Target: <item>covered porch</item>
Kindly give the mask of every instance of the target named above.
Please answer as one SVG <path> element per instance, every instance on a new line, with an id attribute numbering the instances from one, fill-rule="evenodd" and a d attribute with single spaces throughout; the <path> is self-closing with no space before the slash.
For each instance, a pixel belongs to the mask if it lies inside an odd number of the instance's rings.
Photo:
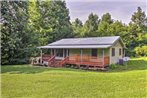
<path id="1" fill-rule="evenodd" d="M 52 67 L 63 67 L 65 65 L 74 65 L 79 68 L 81 67 L 92 68 L 104 68 L 109 65 L 109 59 L 110 61 L 109 54 L 109 48 L 89 48 L 79 49 L 75 48 L 73 49 L 69 48 L 71 49 L 63 48 L 58 49 L 56 48 L 41 48 L 40 64 L 42 65 L 46 65 Z M 50 49 L 50 54 L 43 54 L 42 51 L 44 49 Z"/>

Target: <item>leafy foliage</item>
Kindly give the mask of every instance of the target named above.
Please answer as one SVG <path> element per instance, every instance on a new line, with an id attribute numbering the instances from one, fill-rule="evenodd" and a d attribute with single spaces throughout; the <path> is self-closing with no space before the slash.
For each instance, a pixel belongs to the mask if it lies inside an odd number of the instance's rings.
<path id="1" fill-rule="evenodd" d="M 65 1 L 44 1 L 32 0 L 28 2 L 26 1 L 2 1 L 2 19 L 0 20 L 3 20 L 2 27 L 2 64 L 9 64 L 18 63 L 27 63 L 30 56 L 35 56 L 39 55 L 39 51 L 36 47 L 43 45 L 45 45 L 56 40 L 58 40 L 67 37 L 73 37 L 73 32 L 71 24 L 69 20 L 70 20 L 68 8 L 67 10 L 66 6 Z M 28 60 L 26 62 L 25 58 L 26 59 Z"/>
<path id="2" fill-rule="evenodd" d="M 131 52 L 132 54 L 130 55 L 135 56 L 135 50 L 134 52 L 135 47 L 139 47 L 147 45 L 147 17 L 145 13 L 145 12 L 142 11 L 140 7 L 138 7 L 137 12 L 133 12 L 135 13 L 133 14 L 131 20 L 133 21 L 131 22 L 130 23 L 128 27 L 128 42 L 126 44 L 127 48 L 128 46 L 128 51 L 132 51 Z M 129 52 L 127 53 L 130 54 Z"/>
<path id="3" fill-rule="evenodd" d="M 69 20 L 69 13 L 68 9 L 67 9 L 64 1 L 30 1 L 29 10 L 29 14 L 30 18 L 29 19 L 29 23 L 30 31 L 32 31 L 32 38 L 34 42 L 33 46 L 35 47 L 45 45 L 56 40 L 58 40 L 67 37 L 72 37 L 72 29 L 71 24 Z"/>
<path id="4" fill-rule="evenodd" d="M 107 13 L 103 15 L 101 21 L 107 22 L 109 24 L 113 23 L 113 19 L 112 21 L 111 16 L 109 13 Z"/>
<path id="5" fill-rule="evenodd" d="M 33 56 L 38 56 L 40 52 L 39 51 L 36 47 L 44 45 L 63 38 L 72 37 L 86 37 L 109 36 L 121 36 L 127 47 L 127 55 L 131 56 L 140 55 L 145 55 L 147 54 L 141 52 L 147 44 L 147 17 L 144 11 L 139 7 L 138 8 L 136 12 L 132 15 L 131 22 L 127 25 L 117 20 L 116 21 L 112 19 L 110 14 L 108 13 L 104 14 L 101 18 L 101 20 L 96 14 L 92 13 L 89 15 L 87 20 L 84 24 L 80 19 L 76 18 L 74 22 L 70 23 L 69 11 L 66 5 L 65 1 L 51 0 L 42 1 L 38 0 L 20 1 L 12 1 L 8 0 L 6 1 L 1 1 L 1 32 L 2 32 L 1 36 L 2 64 L 11 64 L 28 63 L 30 57 Z"/>
<path id="6" fill-rule="evenodd" d="M 96 31 L 98 27 L 99 21 L 98 16 L 95 14 L 91 13 L 88 17 L 88 19 L 85 23 L 83 28 L 84 32 L 83 30 L 84 35 L 82 36 L 87 37 L 97 36 L 97 32 Z"/>
<path id="7" fill-rule="evenodd" d="M 29 35 L 27 32 L 27 21 L 28 17 L 27 12 L 27 4 L 29 3 L 22 1 L 1 1 L 2 6 L 1 9 L 1 19 L 2 21 L 1 28 L 2 26 L 1 30 L 2 34 L 1 38 L 1 42 L 2 48 L 1 46 L 2 52 L 2 64 L 11 64 L 26 63 L 28 59 L 28 50 L 27 48 L 30 36 Z"/>
<path id="8" fill-rule="evenodd" d="M 119 65 L 113 64 L 112 64 L 108 67 L 113 70 L 117 68 Z"/>
<path id="9" fill-rule="evenodd" d="M 76 18 L 74 22 L 72 22 L 72 26 L 75 38 L 76 37 L 82 37 L 83 35 L 82 31 L 83 29 L 83 25 L 82 21 L 77 18 Z"/>
<path id="10" fill-rule="evenodd" d="M 136 55 L 141 56 L 147 56 L 147 46 L 143 46 L 141 47 L 136 47 L 135 49 Z"/>
<path id="11" fill-rule="evenodd" d="M 127 49 L 126 50 L 126 55 L 131 56 L 135 56 L 136 53 L 138 53 L 134 51 L 135 47 L 147 46 L 147 17 L 144 11 L 139 7 L 138 7 L 136 12 L 132 15 L 131 22 L 127 25 L 121 22 L 122 21 L 114 20 L 112 19 L 110 14 L 108 13 L 104 14 L 101 19 L 98 19 L 98 15 L 91 13 L 88 18 L 88 19 L 83 26 L 76 28 L 74 28 L 74 31 L 77 35 L 77 32 L 79 32 L 80 37 L 85 37 L 96 36 L 94 37 L 101 36 L 121 36 L 121 37 L 126 45 Z M 72 24 L 73 26 L 74 27 L 74 24 Z M 75 23 L 77 20 L 74 22 Z M 81 22 L 80 24 L 82 24 Z"/>

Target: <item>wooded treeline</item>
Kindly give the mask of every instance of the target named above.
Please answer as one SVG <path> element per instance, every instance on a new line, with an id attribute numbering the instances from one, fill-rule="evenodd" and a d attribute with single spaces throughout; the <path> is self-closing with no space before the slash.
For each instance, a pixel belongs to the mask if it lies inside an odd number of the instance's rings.
<path id="1" fill-rule="evenodd" d="M 136 12 L 132 13 L 133 14 L 131 20 L 131 22 L 127 25 L 118 20 L 113 20 L 110 13 L 107 13 L 100 17 L 92 12 L 88 17 L 87 21 L 84 24 L 79 18 L 75 19 L 75 21 L 71 23 L 70 20 L 69 11 L 66 5 L 65 1 L 56 1 L 58 0 L 51 1 L 47 1 L 32 0 L 28 1 L 1 1 L 1 20 L 0 18 L 1 24 L 1 59 L 1 63 L 4 64 L 19 64 L 28 63 L 31 56 L 38 56 L 40 51 L 36 47 L 44 45 L 63 38 L 76 37 L 87 37 L 110 36 L 121 36 L 127 48 L 126 51 L 128 56 L 147 56 L 147 17 L 144 11 L 139 7 L 137 8 Z"/>

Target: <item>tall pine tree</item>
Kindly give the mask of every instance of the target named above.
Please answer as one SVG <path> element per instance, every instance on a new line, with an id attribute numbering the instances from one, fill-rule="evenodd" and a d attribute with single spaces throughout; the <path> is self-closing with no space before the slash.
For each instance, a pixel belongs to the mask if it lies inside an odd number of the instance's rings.
<path id="1" fill-rule="evenodd" d="M 112 18 L 111 20 L 111 15 L 108 13 L 107 13 L 103 15 L 100 21 L 97 32 L 98 32 L 98 36 L 109 36 L 113 35 L 109 30 L 110 26 L 113 22 Z"/>
<path id="2" fill-rule="evenodd" d="M 82 37 L 83 35 L 83 31 L 82 31 L 83 29 L 83 25 L 82 21 L 77 18 L 76 18 L 74 22 L 72 22 L 72 26 L 75 38 L 76 37 Z"/>
<path id="3" fill-rule="evenodd" d="M 98 16 L 95 14 L 91 13 L 88 17 L 88 20 L 85 22 L 84 27 L 84 36 L 87 37 L 97 36 L 97 32 L 96 31 L 98 27 L 99 21 Z"/>
<path id="4" fill-rule="evenodd" d="M 132 40 L 128 40 L 130 41 L 127 43 L 128 50 L 128 54 L 133 54 L 133 57 L 135 53 L 134 52 L 135 47 L 137 47 L 146 46 L 147 44 L 147 39 L 146 41 L 147 37 L 147 17 L 144 11 L 141 11 L 143 10 L 139 7 L 138 7 L 136 12 L 134 12 L 133 16 L 132 14 L 131 22 L 129 24 L 128 30 L 129 36 L 127 36 L 127 37 Z"/>

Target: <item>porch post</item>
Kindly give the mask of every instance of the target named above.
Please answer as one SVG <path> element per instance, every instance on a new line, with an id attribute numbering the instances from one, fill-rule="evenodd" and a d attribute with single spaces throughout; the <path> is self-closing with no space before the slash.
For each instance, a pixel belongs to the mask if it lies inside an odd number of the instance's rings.
<path id="1" fill-rule="evenodd" d="M 63 49 L 63 58 L 65 58 L 65 49 Z"/>
<path id="2" fill-rule="evenodd" d="M 80 58 L 81 60 L 80 61 L 82 62 L 83 51 L 84 50 L 80 49 L 81 51 Z"/>
<path id="3" fill-rule="evenodd" d="M 52 54 L 52 49 L 50 49 L 50 54 L 52 57 L 53 52 Z"/>
<path id="4" fill-rule="evenodd" d="M 41 50 L 41 60 L 40 61 L 42 65 L 42 48 Z"/>
<path id="5" fill-rule="evenodd" d="M 104 65 L 104 47 L 103 49 L 103 67 Z"/>
<path id="6" fill-rule="evenodd" d="M 68 52 L 70 50 L 66 49 L 66 55 L 68 58 L 68 55 L 69 57 Z"/>
<path id="7" fill-rule="evenodd" d="M 54 49 L 54 54 L 56 57 L 56 49 Z"/>

